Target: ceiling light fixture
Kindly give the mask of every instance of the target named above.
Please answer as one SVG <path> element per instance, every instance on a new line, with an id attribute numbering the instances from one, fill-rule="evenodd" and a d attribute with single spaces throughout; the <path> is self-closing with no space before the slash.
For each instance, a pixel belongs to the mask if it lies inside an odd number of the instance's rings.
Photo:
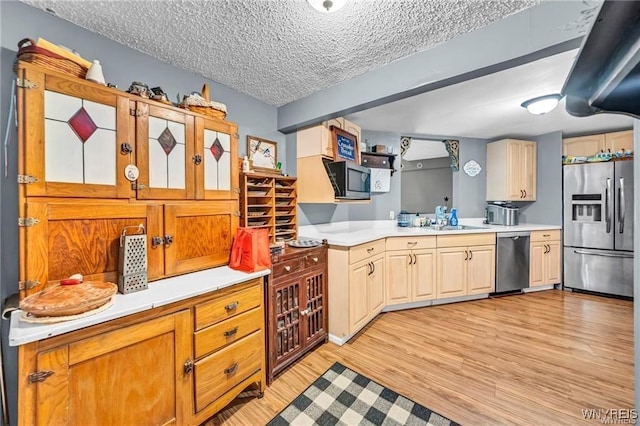
<path id="1" fill-rule="evenodd" d="M 309 4 L 315 9 L 321 12 L 325 12 L 326 13 L 330 12 L 334 12 L 338 10 L 343 7 L 347 0 L 308 0 Z"/>
<path id="2" fill-rule="evenodd" d="M 526 101 L 521 104 L 522 107 L 527 109 L 529 113 L 537 115 L 545 114 L 553 110 L 557 105 L 562 97 L 562 95 L 558 94 L 551 94 L 530 99 Z"/>

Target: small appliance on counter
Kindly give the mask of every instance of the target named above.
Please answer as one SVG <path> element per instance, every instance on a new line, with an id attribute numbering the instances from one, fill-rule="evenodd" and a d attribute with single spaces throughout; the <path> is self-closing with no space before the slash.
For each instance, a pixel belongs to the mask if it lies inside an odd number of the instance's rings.
<path id="1" fill-rule="evenodd" d="M 486 208 L 486 223 L 505 226 L 514 226 L 519 224 L 519 208 L 508 204 L 491 203 Z"/>

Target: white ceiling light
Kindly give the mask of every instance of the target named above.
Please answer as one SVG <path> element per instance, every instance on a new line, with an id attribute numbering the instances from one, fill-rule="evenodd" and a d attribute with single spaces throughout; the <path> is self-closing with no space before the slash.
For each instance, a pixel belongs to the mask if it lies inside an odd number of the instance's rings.
<path id="1" fill-rule="evenodd" d="M 562 97 L 560 94 L 552 94 L 548 95 L 542 96 L 530 99 L 522 103 L 521 106 L 527 109 L 531 113 L 536 115 L 540 115 L 545 114 L 553 110 L 557 105 Z"/>
<path id="2" fill-rule="evenodd" d="M 315 9 L 319 11 L 327 13 L 328 12 L 334 12 L 338 10 L 343 7 L 347 0 L 308 0 L 309 4 Z"/>

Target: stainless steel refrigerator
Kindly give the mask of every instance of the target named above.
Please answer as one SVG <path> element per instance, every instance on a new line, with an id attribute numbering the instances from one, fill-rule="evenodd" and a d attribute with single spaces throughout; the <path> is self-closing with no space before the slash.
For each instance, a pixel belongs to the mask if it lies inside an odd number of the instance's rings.
<path id="1" fill-rule="evenodd" d="M 564 182 L 564 286 L 566 287 L 629 297 L 633 297 L 633 227 L 634 223 L 633 198 L 633 160 L 569 165 L 563 166 Z"/>

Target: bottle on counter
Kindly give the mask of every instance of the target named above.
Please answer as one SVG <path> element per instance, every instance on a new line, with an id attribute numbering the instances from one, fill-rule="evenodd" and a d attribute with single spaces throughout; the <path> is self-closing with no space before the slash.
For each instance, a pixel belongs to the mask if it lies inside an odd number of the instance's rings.
<path id="1" fill-rule="evenodd" d="M 452 208 L 449 220 L 449 224 L 452 226 L 458 226 L 457 210 L 456 208 Z"/>
<path id="2" fill-rule="evenodd" d="M 250 172 L 250 164 L 247 156 L 244 156 L 242 163 L 242 171 L 245 172 Z"/>

